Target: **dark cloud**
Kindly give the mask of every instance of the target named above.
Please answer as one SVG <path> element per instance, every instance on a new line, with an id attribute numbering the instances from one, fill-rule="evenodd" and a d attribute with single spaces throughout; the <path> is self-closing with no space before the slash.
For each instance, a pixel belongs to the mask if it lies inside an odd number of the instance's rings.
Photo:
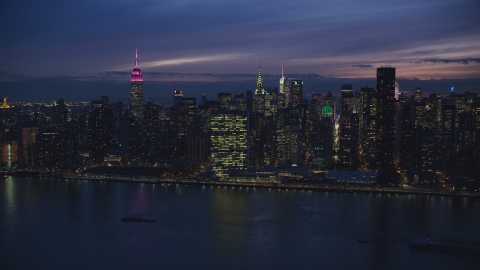
<path id="1" fill-rule="evenodd" d="M 373 68 L 373 65 L 367 64 L 357 64 L 355 65 L 351 65 L 352 67 L 363 68 Z"/>
<path id="2" fill-rule="evenodd" d="M 1 71 L 0 69 L 0 82 L 9 81 L 15 81 L 27 79 L 30 77 L 22 75 L 17 74 L 13 74 L 6 71 Z"/>
<path id="3" fill-rule="evenodd" d="M 461 63 L 466 65 L 472 63 L 480 63 L 480 58 L 463 58 L 461 59 L 423 59 L 421 62 L 441 63 Z"/>
<path id="4" fill-rule="evenodd" d="M 357 1 L 353 0 L 337 1 L 280 0 L 260 1 L 251 0 L 233 1 L 134 1 L 89 0 L 72 2 L 55 0 L 41 2 L 31 0 L 19 1 L 0 1 L 0 25 L 9 25 L 15 27 L 0 27 L 0 69 L 21 74 L 39 76 L 68 75 L 116 69 L 132 61 L 134 48 L 139 47 L 141 62 L 223 54 L 246 54 L 243 58 L 230 61 L 221 61 L 167 65 L 151 68 L 149 72 L 208 73 L 232 73 L 251 72 L 257 61 L 278 66 L 284 60 L 295 72 L 304 73 L 313 72 L 326 74 L 337 64 L 349 65 L 354 57 L 358 63 L 380 63 L 404 61 L 414 62 L 435 57 L 449 59 L 443 54 L 441 46 L 450 48 L 462 58 L 478 58 L 478 44 L 472 45 L 479 37 L 480 30 L 478 6 L 473 1 L 429 0 L 422 1 L 408 0 L 396 2 L 377 0 Z M 299 59 L 319 59 L 325 62 L 305 65 L 303 61 L 292 62 Z M 353 76 L 345 72 L 344 76 Z"/>

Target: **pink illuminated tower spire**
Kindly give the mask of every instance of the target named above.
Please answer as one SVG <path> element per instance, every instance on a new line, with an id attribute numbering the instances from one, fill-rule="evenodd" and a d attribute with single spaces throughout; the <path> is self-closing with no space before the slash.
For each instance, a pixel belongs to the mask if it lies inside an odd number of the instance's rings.
<path id="1" fill-rule="evenodd" d="M 138 66 L 138 49 L 136 49 L 135 64 L 135 66 L 132 72 L 131 78 L 131 82 L 143 82 L 142 73 Z"/>
<path id="2" fill-rule="evenodd" d="M 138 66 L 138 50 L 136 49 L 135 63 L 135 67 L 131 74 L 131 91 L 130 112 L 134 117 L 136 122 L 141 122 L 143 119 L 143 81 L 142 72 Z"/>

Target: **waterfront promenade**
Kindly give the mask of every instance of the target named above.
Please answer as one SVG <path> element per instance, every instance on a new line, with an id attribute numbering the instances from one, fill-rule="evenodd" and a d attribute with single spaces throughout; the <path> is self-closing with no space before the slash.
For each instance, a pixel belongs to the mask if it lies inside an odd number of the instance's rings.
<path id="1" fill-rule="evenodd" d="M 168 185 L 176 184 L 179 185 L 194 185 L 218 187 L 260 188 L 292 190 L 307 190 L 323 192 L 339 192 L 354 193 L 377 194 L 419 194 L 428 195 L 449 196 L 480 197 L 480 192 L 460 191 L 456 191 L 444 189 L 431 189 L 408 186 L 394 187 L 372 186 L 347 185 L 333 184 L 301 183 L 283 183 L 261 182 L 252 181 L 250 182 L 234 181 L 222 180 L 224 181 L 204 180 L 198 180 L 191 178 L 168 178 L 146 177 L 134 177 L 114 176 L 75 174 L 66 174 L 58 177 L 66 179 L 85 180 L 106 181 L 129 182 L 146 183 Z"/>
<path id="2" fill-rule="evenodd" d="M 297 183 L 291 182 L 286 182 L 282 183 L 276 182 L 250 181 L 222 180 L 198 180 L 194 178 L 170 177 L 144 176 L 145 175 L 132 176 L 105 174 L 77 173 L 43 174 L 39 172 L 31 172 L 27 175 L 24 171 L 20 176 L 28 176 L 48 179 L 53 178 L 80 180 L 107 181 L 125 182 L 146 183 L 168 185 L 176 184 L 181 185 L 195 185 L 219 187 L 265 188 L 274 189 L 310 190 L 324 192 L 342 192 L 355 193 L 378 194 L 384 193 L 399 194 L 416 194 L 446 196 L 480 197 L 480 192 L 476 192 L 459 190 L 426 188 L 417 186 L 410 186 L 406 185 L 398 186 L 361 185 L 339 184 L 311 183 L 301 182 Z M 13 175 L 18 175 L 14 173 L 7 173 Z"/>

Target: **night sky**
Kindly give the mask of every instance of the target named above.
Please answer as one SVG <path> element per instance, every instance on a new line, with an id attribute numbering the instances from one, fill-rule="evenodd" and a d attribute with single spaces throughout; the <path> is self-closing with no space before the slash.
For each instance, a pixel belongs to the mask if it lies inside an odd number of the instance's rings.
<path id="1" fill-rule="evenodd" d="M 210 0 L 152 1 L 118 0 L 74 1 L 25 1 L 1 1 L 0 9 L 0 94 L 12 100 L 87 99 L 107 94 L 113 98 L 128 99 L 130 92 L 129 75 L 134 66 L 135 48 L 139 50 L 139 65 L 144 74 L 144 95 L 146 99 L 159 98 L 169 102 L 173 88 L 183 89 L 185 96 L 199 96 L 204 92 L 211 99 L 220 91 L 235 93 L 254 89 L 260 61 L 266 86 L 277 87 L 283 60 L 288 77 L 303 79 L 306 93 L 320 90 L 338 92 L 342 83 L 352 83 L 356 91 L 368 84 L 374 87 L 376 67 L 388 64 L 396 68 L 401 91 L 411 91 L 418 85 L 426 92 L 447 93 L 451 86 L 455 86 L 458 92 L 468 91 L 480 93 L 480 0 L 413 0 L 394 1 L 374 0 L 314 1 L 308 0 L 233 1 Z"/>

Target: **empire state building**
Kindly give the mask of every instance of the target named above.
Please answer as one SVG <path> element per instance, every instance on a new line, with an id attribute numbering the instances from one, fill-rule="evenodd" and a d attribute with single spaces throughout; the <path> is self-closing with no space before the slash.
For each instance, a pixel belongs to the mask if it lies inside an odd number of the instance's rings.
<path id="1" fill-rule="evenodd" d="M 132 72 L 131 77 L 131 95 L 130 110 L 134 117 L 135 121 L 142 121 L 144 116 L 143 111 L 143 82 L 142 73 L 138 66 L 138 51 L 136 50 L 135 66 Z"/>

